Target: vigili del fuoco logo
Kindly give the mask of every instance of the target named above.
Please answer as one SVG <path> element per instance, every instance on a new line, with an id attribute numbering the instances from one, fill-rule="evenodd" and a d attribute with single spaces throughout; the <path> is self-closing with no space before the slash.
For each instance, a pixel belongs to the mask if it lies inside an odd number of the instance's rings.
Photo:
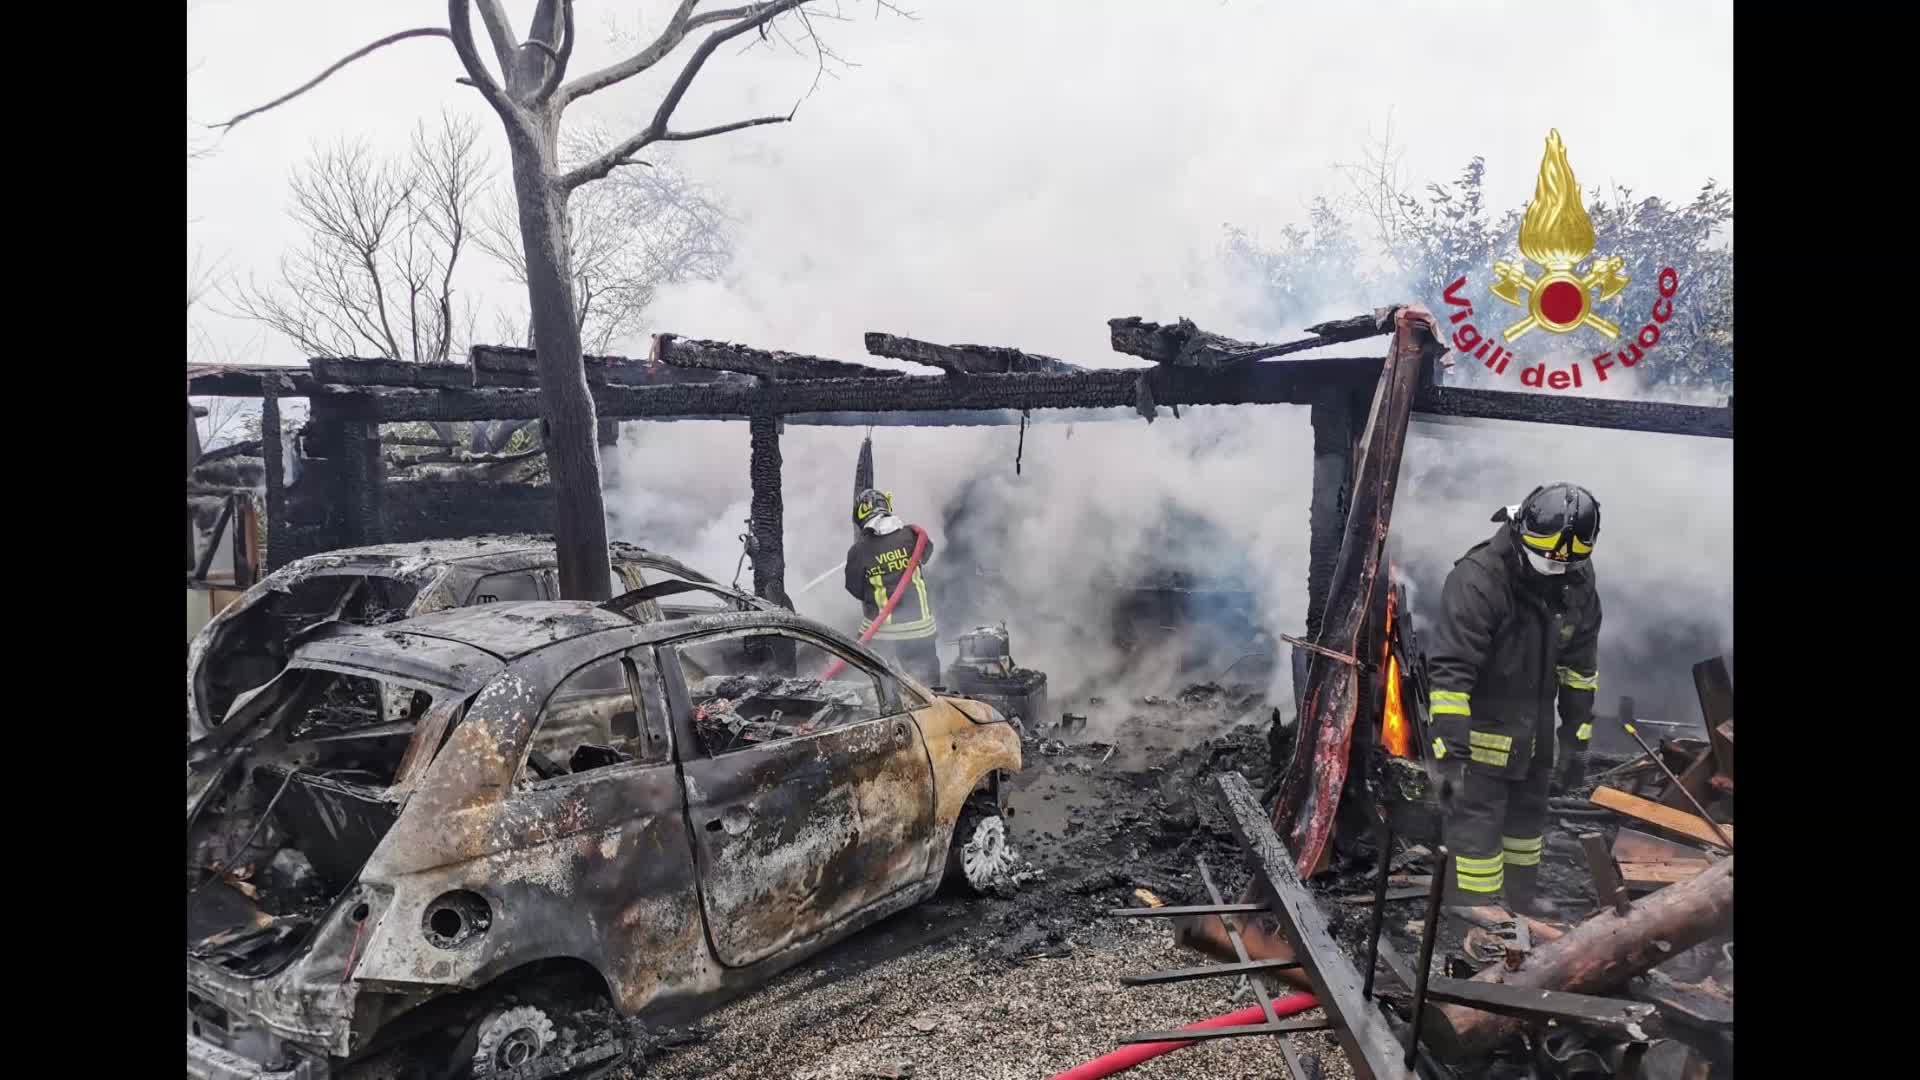
<path id="1" fill-rule="evenodd" d="M 1517 359 L 1520 380 L 1524 386 L 1558 391 L 1584 388 L 1588 378 L 1603 384 L 1615 367 L 1633 369 L 1660 340 L 1662 326 L 1671 319 L 1679 281 L 1676 270 L 1667 266 L 1658 273 L 1656 298 L 1647 322 L 1623 341 L 1621 326 L 1598 313 L 1594 307 L 1614 300 L 1630 284 L 1621 255 L 1594 256 L 1595 234 L 1557 129 L 1549 133 L 1533 199 L 1526 207 L 1518 239 L 1522 262 L 1495 262 L 1490 294 L 1526 314 L 1500 330 L 1498 338 L 1483 332 L 1473 323 L 1474 307 L 1464 293 L 1469 280 L 1464 274 L 1446 287 L 1443 300 L 1452 308 L 1453 347 L 1478 359 L 1496 375 L 1505 375 Z M 1530 364 L 1513 349 L 1513 344 L 1537 329 L 1556 335 L 1588 331 L 1605 339 L 1610 347 L 1588 359 L 1550 370 L 1545 362 Z"/>

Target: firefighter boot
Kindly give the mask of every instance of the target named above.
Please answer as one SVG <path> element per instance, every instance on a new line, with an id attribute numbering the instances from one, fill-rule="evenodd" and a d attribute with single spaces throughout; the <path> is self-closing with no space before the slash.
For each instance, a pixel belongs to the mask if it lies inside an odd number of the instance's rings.
<path id="1" fill-rule="evenodd" d="M 1542 837 L 1523 841 L 1508 837 L 1503 839 L 1505 860 L 1504 873 L 1504 888 L 1509 909 L 1518 914 L 1522 914 L 1545 920 L 1552 920 L 1558 917 L 1557 909 L 1538 894 L 1539 859 L 1543 846 Z"/>

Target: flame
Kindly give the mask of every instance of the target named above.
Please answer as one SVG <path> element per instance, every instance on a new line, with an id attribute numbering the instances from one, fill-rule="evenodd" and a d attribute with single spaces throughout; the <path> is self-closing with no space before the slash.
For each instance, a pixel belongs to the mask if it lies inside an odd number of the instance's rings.
<path id="1" fill-rule="evenodd" d="M 1386 698 L 1382 726 L 1382 742 L 1390 754 L 1404 758 L 1411 756 L 1411 732 L 1402 702 L 1400 668 L 1391 647 L 1393 621 L 1397 604 L 1397 590 L 1390 587 L 1388 591 L 1383 651 L 1387 681 Z"/>
<path id="2" fill-rule="evenodd" d="M 1594 228 L 1582 203 L 1578 186 L 1567 159 L 1566 149 L 1557 130 L 1552 130 L 1547 141 L 1547 148 L 1540 167 L 1535 194 L 1525 213 L 1519 236 L 1519 250 L 1529 261 L 1552 270 L 1566 271 L 1591 254 L 1595 244 Z"/>

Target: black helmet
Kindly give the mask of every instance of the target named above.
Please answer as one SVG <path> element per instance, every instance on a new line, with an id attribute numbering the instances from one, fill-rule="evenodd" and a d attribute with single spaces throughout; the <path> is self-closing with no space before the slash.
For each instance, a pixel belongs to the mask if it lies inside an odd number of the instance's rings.
<path id="1" fill-rule="evenodd" d="M 1536 488 L 1516 507 L 1504 508 L 1495 514 L 1493 521 L 1507 520 L 1525 562 L 1539 574 L 1557 575 L 1586 562 L 1594 549 L 1600 529 L 1600 505 L 1590 492 L 1578 485 L 1559 482 Z"/>
<path id="2" fill-rule="evenodd" d="M 859 492 L 854 500 L 853 520 L 856 525 L 863 525 L 875 515 L 892 513 L 891 495 L 870 487 Z"/>

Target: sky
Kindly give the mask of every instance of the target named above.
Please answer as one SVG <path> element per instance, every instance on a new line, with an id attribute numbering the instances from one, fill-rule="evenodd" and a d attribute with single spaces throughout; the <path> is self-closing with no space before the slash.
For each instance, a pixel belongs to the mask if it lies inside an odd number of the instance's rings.
<path id="1" fill-rule="evenodd" d="M 1020 346 L 1093 364 L 1109 357 L 1104 320 L 1133 312 L 1160 320 L 1205 313 L 1221 289 L 1202 270 L 1230 222 L 1267 237 L 1302 219 L 1313 197 L 1347 190 L 1335 163 L 1354 161 L 1390 124 L 1410 179 L 1449 180 L 1473 154 L 1486 157 L 1492 205 L 1517 206 L 1530 195 L 1546 131 L 1560 129 L 1583 187 L 1613 182 L 1674 199 L 1688 198 L 1708 177 L 1732 183 L 1731 3 L 1560 5 L 1501 3 L 1307 5 L 1165 0 L 912 0 L 913 20 L 875 11 L 870 0 L 840 0 L 849 21 L 819 23 L 830 45 L 850 63 L 817 85 L 815 61 L 770 48 L 716 54 L 679 111 L 679 123 L 695 127 L 800 106 L 794 121 L 676 147 L 675 163 L 718 192 L 740 221 L 736 281 L 671 291 L 655 305 L 655 329 L 854 357 L 865 329 Z M 444 39 L 417 39 L 374 53 L 289 105 L 241 124 L 188 169 L 188 252 L 236 276 L 265 275 L 298 237 L 285 215 L 287 176 L 314 143 L 352 135 L 398 151 L 416 122 L 446 108 L 475 116 L 500 163 L 505 140 Z M 188 115 L 206 124 L 277 96 L 359 45 L 406 26 L 445 25 L 446 6 L 419 1 L 199 0 L 188 8 Z M 619 41 L 659 26 L 671 4 L 581 2 L 576 71 L 611 61 Z M 632 84 L 590 98 L 568 115 L 617 128 L 636 127 L 676 68 L 672 60 Z M 206 314 L 203 328 L 233 359 L 296 360 L 298 353 L 253 325 Z M 506 275 L 476 259 L 464 286 L 484 303 L 519 304 Z M 506 4 L 521 26 L 531 2 Z"/>
<path id="2" fill-rule="evenodd" d="M 1266 238 L 1304 220 L 1313 199 L 1349 191 L 1338 163 L 1358 161 L 1389 127 L 1410 183 L 1451 180 L 1475 154 L 1486 158 L 1486 195 L 1496 213 L 1530 198 L 1548 130 L 1559 129 L 1582 188 L 1617 184 L 1679 202 L 1732 174 L 1732 3 L 1259 3 L 1248 0 L 909 0 L 912 20 L 844 0 L 845 21 L 819 24 L 845 65 L 817 81 L 815 59 L 768 48 L 717 53 L 681 106 L 676 126 L 700 127 L 795 107 L 794 121 L 673 147 L 673 163 L 713 190 L 737 219 L 734 267 L 726 280 L 664 289 L 639 335 L 615 350 L 639 355 L 655 330 L 864 361 L 864 331 L 1023 348 L 1090 365 L 1136 363 L 1109 350 L 1106 319 L 1133 314 L 1255 338 L 1247 281 L 1227 274 L 1218 256 L 1229 224 Z M 1034 603 L 1008 612 L 1018 657 L 1069 677 L 1097 671 L 1082 638 L 1041 617 L 1097 594 L 1107 571 L 1128 572 L 1146 554 L 1124 525 L 1195 512 L 1249 553 L 1251 587 L 1267 600 L 1271 631 L 1301 632 L 1311 440 L 1305 408 L 1188 409 L 1183 420 L 1037 426 L 1027 434 L 1023 474 L 1014 476 L 1015 429 L 884 429 L 874 435 L 880 476 L 912 517 L 937 524 L 965 498 L 992 502 L 1022 545 L 1005 567 Z M 1625 687 L 1603 675 L 1603 692 L 1688 709 L 1687 663 L 1731 648 L 1731 443 L 1512 424 L 1421 431 L 1409 445 L 1396 533 L 1412 580 L 1436 585 L 1459 552 L 1487 532 L 1490 510 L 1551 479 L 1588 482 L 1607 509 L 1605 669 L 1635 668 Z M 377 52 L 291 104 L 241 124 L 188 168 L 188 256 L 234 276 L 265 275 L 299 238 L 285 216 L 287 176 L 315 142 L 358 136 L 398 152 L 416 123 L 446 109 L 474 116 L 500 165 L 505 139 L 445 41 L 425 38 Z M 408 26 L 444 25 L 446 6 L 409 0 L 200 0 L 188 10 L 189 129 L 276 97 L 359 45 Z M 631 424 L 606 462 L 613 533 L 671 551 L 723 579 L 732 573 L 748 499 L 744 424 Z M 789 589 L 828 569 L 848 541 L 844 503 L 859 431 L 790 427 L 785 438 Z M 658 27 L 671 4 L 583 1 L 575 71 L 600 66 Z M 254 324 L 221 316 L 217 299 L 197 316 L 204 360 L 299 361 L 301 356 Z M 672 58 L 653 73 L 577 105 L 568 118 L 634 131 L 678 67 Z M 460 286 L 485 307 L 523 304 L 504 272 L 475 259 Z M 848 626 L 859 611 L 831 582 L 801 599 L 801 611 Z M 1351 297 L 1329 318 L 1413 298 L 1440 309 L 1440 297 Z M 522 28 L 531 1 L 506 3 Z"/>

